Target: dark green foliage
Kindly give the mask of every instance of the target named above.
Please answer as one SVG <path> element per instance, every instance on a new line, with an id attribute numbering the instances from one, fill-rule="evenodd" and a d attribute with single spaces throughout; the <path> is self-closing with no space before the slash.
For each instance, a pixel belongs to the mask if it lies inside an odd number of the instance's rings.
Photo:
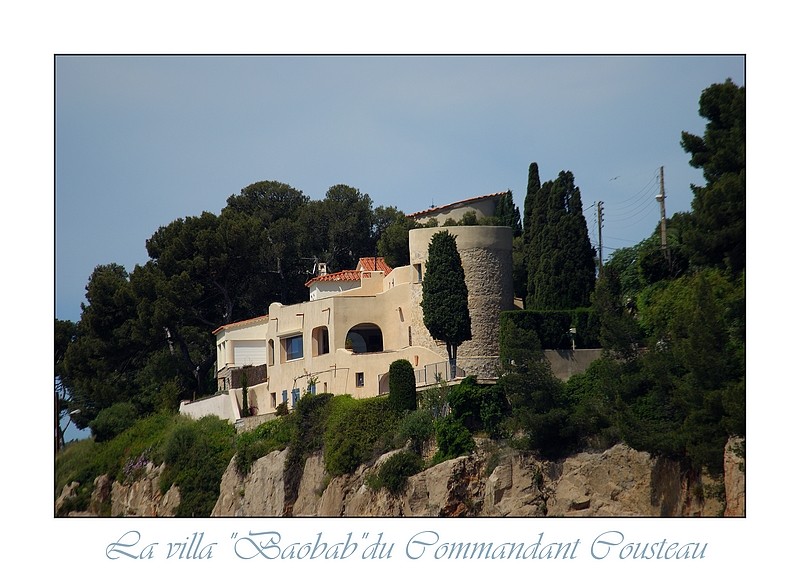
<path id="1" fill-rule="evenodd" d="M 389 369 L 389 391 L 388 400 L 390 408 L 397 413 L 401 413 L 405 411 L 412 411 L 417 408 L 416 381 L 412 364 L 407 360 L 403 359 L 392 362 Z"/>
<path id="2" fill-rule="evenodd" d="M 537 451 L 546 458 L 553 459 L 569 454 L 576 449 L 579 442 L 579 435 L 576 428 L 569 422 L 570 409 L 563 382 L 555 378 L 550 371 L 547 361 L 533 364 L 527 373 L 507 373 L 498 382 L 511 407 L 510 429 L 523 430 L 526 436 L 527 447 Z"/>
<path id="3" fill-rule="evenodd" d="M 235 432 L 229 422 L 210 416 L 195 421 L 187 420 L 176 425 L 165 441 L 164 456 L 166 468 L 161 477 L 161 489 L 164 493 L 172 483 L 179 487 L 181 500 L 174 516 L 195 517 L 209 517 L 219 496 L 219 483 L 234 451 L 233 443 Z"/>
<path id="4" fill-rule="evenodd" d="M 475 376 L 468 376 L 459 384 L 451 388 L 448 398 L 451 416 L 465 426 L 470 432 L 483 431 L 496 438 L 503 434 L 502 422 L 508 411 L 506 399 L 501 389 L 494 384 L 486 385 L 479 385 Z"/>
<path id="5" fill-rule="evenodd" d="M 519 209 L 514 204 L 512 191 L 510 189 L 497 200 L 494 216 L 495 224 L 499 226 L 507 226 L 512 228 L 514 237 L 521 236 L 522 232 L 522 228 Z"/>
<path id="6" fill-rule="evenodd" d="M 518 368 L 527 369 L 528 364 L 543 359 L 542 347 L 536 330 L 530 322 L 530 317 L 527 321 L 522 313 L 515 312 L 501 312 L 500 317 L 499 348 L 500 346 L 499 356 L 501 369 L 505 371 L 513 371 Z"/>
<path id="7" fill-rule="evenodd" d="M 600 321 L 590 308 L 579 308 L 574 310 L 556 311 L 543 311 L 523 310 L 501 312 L 500 353 L 502 363 L 506 363 L 513 359 L 518 365 L 524 361 L 539 355 L 539 349 L 572 349 L 571 327 L 576 329 L 574 337 L 576 348 L 599 348 Z"/>
<path id="8" fill-rule="evenodd" d="M 465 427 L 461 421 L 452 415 L 435 420 L 435 425 L 437 448 L 437 452 L 432 462 L 434 464 L 464 455 L 468 454 L 473 451 L 475 447 L 475 443 L 469 430 Z"/>
<path id="9" fill-rule="evenodd" d="M 393 268 L 410 264 L 410 257 L 408 237 L 410 230 L 423 227 L 419 223 L 401 214 L 391 222 L 380 232 L 377 244 L 377 255 L 383 257 L 388 265 Z"/>
<path id="10" fill-rule="evenodd" d="M 422 459 L 417 453 L 410 451 L 400 451 L 390 457 L 378 468 L 376 477 L 373 481 L 374 488 L 384 488 L 390 493 L 394 495 L 398 495 L 403 492 L 406 486 L 408 477 L 419 472 L 425 467 Z"/>
<path id="11" fill-rule="evenodd" d="M 253 462 L 273 451 L 282 450 L 291 443 L 293 425 L 285 415 L 260 425 L 251 431 L 237 435 L 236 442 L 236 466 L 240 475 L 246 476 L 250 470 Z"/>
<path id="12" fill-rule="evenodd" d="M 526 308 L 537 310 L 564 310 L 588 306 L 595 279 L 595 252 L 590 243 L 579 188 L 575 186 L 573 173 L 562 171 L 555 181 L 549 181 L 538 187 L 538 169 L 534 170 L 537 177 L 529 182 L 528 194 L 533 196 L 526 197 L 526 253 L 528 272 Z"/>
<path id="13" fill-rule="evenodd" d="M 333 396 L 329 393 L 317 394 L 306 393 L 296 404 L 294 409 L 288 417 L 291 427 L 291 439 L 284 469 L 284 497 L 287 505 L 291 506 L 297 498 L 300 483 L 306 460 L 311 454 L 322 449 L 325 429 Z"/>
<path id="14" fill-rule="evenodd" d="M 422 298 L 423 322 L 433 338 L 445 342 L 451 366 L 451 377 L 455 377 L 456 354 L 458 345 L 471 339 L 471 322 L 468 305 L 468 295 L 463 266 L 457 249 L 455 237 L 446 231 L 434 233 L 429 246 L 426 269 L 422 287 Z"/>
<path id="15" fill-rule="evenodd" d="M 421 455 L 424 444 L 434 435 L 434 417 L 430 410 L 426 409 L 420 409 L 418 410 L 409 412 L 401 418 L 398 424 L 393 444 L 396 448 L 406 447 L 407 443 L 411 450 Z"/>
<path id="16" fill-rule="evenodd" d="M 622 359 L 633 359 L 636 355 L 639 343 L 642 336 L 632 308 L 628 305 L 623 297 L 617 269 L 612 266 L 604 269 L 597 282 L 592 298 L 594 314 L 597 318 L 599 325 L 599 339 L 601 347 Z"/>
<path id="17" fill-rule="evenodd" d="M 140 414 L 133 403 L 127 402 L 118 402 L 102 410 L 97 416 L 89 425 L 92 431 L 93 436 L 98 443 L 110 440 L 132 426 Z"/>
<path id="18" fill-rule="evenodd" d="M 606 357 L 593 362 L 583 373 L 572 376 L 565 384 L 564 395 L 570 415 L 569 423 L 574 427 L 576 440 L 579 445 L 598 450 L 604 450 L 623 440 L 616 422 L 616 411 L 619 388 L 617 382 L 622 374 L 623 365 L 618 360 Z"/>
<path id="19" fill-rule="evenodd" d="M 711 85 L 701 93 L 699 104 L 699 114 L 708 120 L 703 138 L 682 131 L 681 145 L 685 151 L 691 154 L 690 165 L 702 169 L 707 184 L 703 186 L 692 186 L 694 197 L 692 204 L 693 226 L 687 238 L 693 249 L 693 261 L 697 264 L 723 267 L 738 275 L 745 267 L 745 217 L 746 177 L 745 172 L 746 121 L 745 88 L 737 86 L 729 79 L 723 83 Z"/>
<path id="20" fill-rule="evenodd" d="M 349 396 L 338 396 L 334 399 L 324 431 L 325 468 L 330 475 L 335 476 L 351 473 L 360 465 L 389 450 L 392 445 L 392 441 L 399 417 L 390 407 L 387 399 L 381 397 L 357 400 Z"/>

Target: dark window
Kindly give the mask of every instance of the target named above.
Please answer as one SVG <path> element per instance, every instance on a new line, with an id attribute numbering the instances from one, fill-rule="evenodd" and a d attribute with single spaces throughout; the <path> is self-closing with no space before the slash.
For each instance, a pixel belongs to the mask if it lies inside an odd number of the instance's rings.
<path id="1" fill-rule="evenodd" d="M 298 335 L 283 339 L 283 344 L 285 349 L 286 361 L 287 361 L 303 358 L 303 340 L 302 335 Z"/>

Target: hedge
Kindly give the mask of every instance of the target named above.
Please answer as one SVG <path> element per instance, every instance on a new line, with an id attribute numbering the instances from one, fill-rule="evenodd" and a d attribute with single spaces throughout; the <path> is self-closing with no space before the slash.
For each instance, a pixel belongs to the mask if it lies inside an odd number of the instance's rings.
<path id="1" fill-rule="evenodd" d="M 572 340 L 569 332 L 572 327 L 576 328 L 575 343 L 575 348 L 599 348 L 599 322 L 593 310 L 588 308 L 580 308 L 575 310 L 552 311 L 516 310 L 502 312 L 500 316 L 501 331 L 500 342 L 501 348 L 511 340 L 504 340 L 503 331 L 510 331 L 502 326 L 510 321 L 518 329 L 535 332 L 540 342 L 542 349 L 572 349 Z"/>

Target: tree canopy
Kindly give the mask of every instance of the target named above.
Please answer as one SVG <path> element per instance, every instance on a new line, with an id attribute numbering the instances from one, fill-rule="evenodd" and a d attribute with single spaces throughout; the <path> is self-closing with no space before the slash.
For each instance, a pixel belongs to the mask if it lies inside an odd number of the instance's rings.
<path id="1" fill-rule="evenodd" d="M 159 228 L 144 242 L 149 260 L 130 271 L 115 263 L 97 266 L 86 285 L 86 301 L 81 307 L 81 318 L 70 330 L 56 319 L 56 388 L 63 396 L 56 406 L 63 413 L 67 406 L 81 411 L 71 417 L 79 428 L 84 428 L 104 410 L 119 402 L 133 405 L 141 416 L 164 408 L 174 410 L 180 399 L 195 398 L 216 391 L 214 365 L 216 357 L 214 330 L 222 325 L 265 314 L 271 301 L 292 304 L 306 299 L 308 292 L 304 285 L 316 261 L 326 261 L 331 271 L 354 268 L 359 257 L 376 253 L 380 241 L 396 256 L 395 264 L 408 263 L 407 218 L 394 207 L 374 207 L 370 196 L 348 185 L 332 185 L 322 200 L 312 200 L 297 189 L 278 181 L 259 181 L 230 196 L 219 214 L 209 212 L 177 219 Z"/>
<path id="2" fill-rule="evenodd" d="M 703 138 L 683 131 L 680 142 L 684 150 L 691 154 L 690 165 L 702 169 L 706 186 L 692 186 L 694 197 L 692 202 L 693 226 L 687 239 L 692 247 L 695 263 L 713 265 L 727 268 L 735 273 L 741 272 L 745 265 L 745 189 L 746 185 L 745 166 L 746 125 L 745 118 L 745 88 L 737 86 L 729 79 L 721 84 L 714 84 L 703 91 L 699 103 L 699 114 L 708 120 Z"/>

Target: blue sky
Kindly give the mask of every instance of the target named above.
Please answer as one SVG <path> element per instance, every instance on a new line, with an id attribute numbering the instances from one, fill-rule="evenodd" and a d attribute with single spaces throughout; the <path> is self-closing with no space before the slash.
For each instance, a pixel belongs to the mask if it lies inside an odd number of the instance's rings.
<path id="1" fill-rule="evenodd" d="M 289 184 L 314 199 L 321 199 L 329 187 L 343 182 L 371 196 L 375 206 L 395 206 L 407 213 L 469 197 L 512 189 L 516 206 L 523 206 L 529 163 L 538 162 L 542 182 L 555 178 L 560 170 L 571 170 L 580 188 L 592 241 L 597 242 L 596 201 L 604 201 L 603 252 L 606 259 L 616 248 L 631 246 L 650 234 L 658 223 L 658 170 L 664 166 L 667 215 L 691 209 L 691 184 L 703 184 L 702 173 L 688 165 L 689 157 L 679 145 L 682 130 L 701 135 L 706 121 L 697 114 L 701 90 L 728 77 L 740 86 L 745 84 L 744 56 L 218 56 L 208 57 L 58 56 L 55 63 L 55 313 L 57 318 L 78 321 L 88 278 L 97 265 L 116 262 L 130 270 L 147 261 L 145 242 L 159 227 L 181 217 L 220 212 L 228 198 L 256 180 L 276 180 Z"/>

